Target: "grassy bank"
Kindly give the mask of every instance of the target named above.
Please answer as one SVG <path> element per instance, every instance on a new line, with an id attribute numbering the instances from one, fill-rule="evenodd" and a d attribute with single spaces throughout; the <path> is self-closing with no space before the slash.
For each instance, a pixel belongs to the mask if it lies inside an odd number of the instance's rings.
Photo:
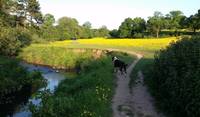
<path id="1" fill-rule="evenodd" d="M 55 94 L 46 93 L 43 97 L 43 99 L 41 107 L 34 107 L 32 108 L 33 116 L 37 117 L 48 116 L 57 116 L 78 117 L 100 117 L 98 116 L 107 117 L 111 117 L 112 113 L 111 104 L 111 100 L 114 92 L 115 82 L 114 84 L 115 78 L 114 80 L 115 77 L 113 73 L 113 66 L 111 60 L 111 56 L 117 56 L 121 59 L 126 61 L 130 64 L 134 59 L 134 57 L 121 53 L 117 53 L 113 52 L 115 53 L 110 53 L 111 55 L 107 56 L 103 56 L 100 58 L 96 60 L 90 61 L 90 64 L 87 65 L 76 78 L 64 80 L 58 87 L 55 93 Z"/>

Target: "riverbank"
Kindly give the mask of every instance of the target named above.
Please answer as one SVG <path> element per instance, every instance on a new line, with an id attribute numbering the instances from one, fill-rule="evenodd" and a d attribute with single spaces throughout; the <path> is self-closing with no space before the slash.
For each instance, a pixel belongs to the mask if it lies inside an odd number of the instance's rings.
<path id="1" fill-rule="evenodd" d="M 96 116 L 111 116 L 112 114 L 111 102 L 113 95 L 115 84 L 115 74 L 113 74 L 113 67 L 111 59 L 111 55 L 107 55 L 92 61 L 84 67 L 76 78 L 63 80 L 60 84 L 56 90 L 54 94 L 53 94 L 49 92 L 44 92 L 42 98 L 41 106 L 40 107 L 34 106 L 32 108 L 33 117 L 42 116 L 66 116 L 70 117 L 81 116 L 85 117 Z M 134 59 L 134 57 L 129 55 L 125 53 L 112 52 L 112 55 L 116 55 L 117 56 L 128 63 L 131 63 Z"/>

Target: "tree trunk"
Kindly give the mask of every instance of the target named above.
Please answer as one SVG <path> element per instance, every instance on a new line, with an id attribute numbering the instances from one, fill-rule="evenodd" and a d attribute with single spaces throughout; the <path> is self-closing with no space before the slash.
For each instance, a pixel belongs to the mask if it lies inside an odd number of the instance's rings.
<path id="1" fill-rule="evenodd" d="M 196 28 L 193 28 L 193 33 L 196 34 Z"/>
<path id="2" fill-rule="evenodd" d="M 156 37 L 159 38 L 159 30 L 157 30 L 156 33 Z"/>

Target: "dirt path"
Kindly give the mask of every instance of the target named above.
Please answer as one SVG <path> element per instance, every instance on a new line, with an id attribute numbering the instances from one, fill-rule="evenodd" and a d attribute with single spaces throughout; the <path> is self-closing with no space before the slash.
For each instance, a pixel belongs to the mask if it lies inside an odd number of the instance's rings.
<path id="1" fill-rule="evenodd" d="M 147 88 L 143 83 L 143 77 L 142 72 L 139 72 L 138 77 L 139 75 L 139 79 L 137 79 L 136 84 L 131 91 L 129 87 L 130 76 L 131 72 L 137 63 L 142 57 L 142 55 L 131 52 L 126 52 L 137 56 L 137 59 L 131 64 L 127 70 L 127 76 L 126 78 L 123 76 L 119 74 L 116 74 L 117 78 L 117 85 L 116 89 L 115 94 L 112 101 L 113 101 L 112 105 L 113 113 L 113 117 L 163 117 L 163 115 L 157 113 L 153 105 L 153 98 L 152 98 L 147 90 Z"/>

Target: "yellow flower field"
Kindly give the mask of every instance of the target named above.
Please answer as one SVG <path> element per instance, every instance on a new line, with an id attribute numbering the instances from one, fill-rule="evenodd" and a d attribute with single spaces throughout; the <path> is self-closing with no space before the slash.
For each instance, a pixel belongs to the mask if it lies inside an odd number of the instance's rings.
<path id="1" fill-rule="evenodd" d="M 174 37 L 170 37 L 172 38 L 152 39 L 106 39 L 102 38 L 88 39 L 70 40 L 51 42 L 43 44 L 33 44 L 23 49 L 20 55 L 20 57 L 27 61 L 32 62 L 37 60 L 37 63 L 41 63 L 41 61 L 44 61 L 50 63 L 49 60 L 42 60 L 51 56 L 51 58 L 57 61 L 60 61 L 60 63 L 63 63 L 64 59 L 60 59 L 63 57 L 67 57 L 73 59 L 67 50 L 69 48 L 83 48 L 108 49 L 115 49 L 127 51 L 126 50 L 137 52 L 140 53 L 144 55 L 144 57 L 153 58 L 154 53 L 162 48 L 165 48 L 170 42 L 178 40 Z M 67 61 L 70 62 L 70 60 Z M 56 60 L 59 59 L 61 60 Z M 56 63 L 51 63 L 54 64 Z"/>
<path id="2" fill-rule="evenodd" d="M 176 37 L 169 37 L 171 38 L 167 38 L 157 39 L 158 38 L 152 39 L 110 39 L 100 38 L 88 39 L 70 40 L 61 41 L 51 42 L 47 44 L 33 44 L 32 47 L 41 46 L 59 47 L 72 48 L 97 48 L 99 49 L 114 48 L 128 50 L 130 50 L 138 52 L 153 52 L 165 47 L 171 42 L 177 40 Z"/>

